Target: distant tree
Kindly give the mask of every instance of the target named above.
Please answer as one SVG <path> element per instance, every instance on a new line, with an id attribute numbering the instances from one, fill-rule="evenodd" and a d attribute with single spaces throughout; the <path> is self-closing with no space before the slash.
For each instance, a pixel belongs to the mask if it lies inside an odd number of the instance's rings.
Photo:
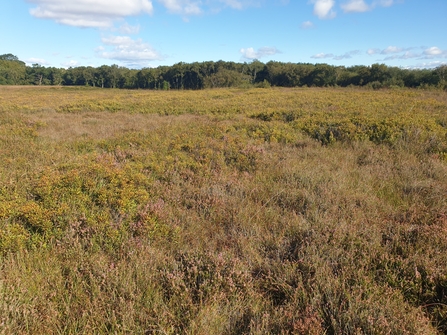
<path id="1" fill-rule="evenodd" d="M 254 84 L 259 82 L 263 82 L 266 78 L 263 75 L 263 71 L 265 68 L 265 64 L 260 61 L 256 59 L 246 65 L 248 69 L 247 74 L 251 76 L 251 83 Z"/>
<path id="2" fill-rule="evenodd" d="M 335 67 L 331 66 L 327 64 L 317 64 L 314 69 L 310 74 L 312 85 L 320 87 L 327 86 L 334 86 L 336 83 L 336 72 Z"/>
<path id="3" fill-rule="evenodd" d="M 363 86 L 367 84 L 371 81 L 371 74 L 370 67 L 366 66 L 356 66 L 352 69 L 356 72 L 357 75 L 354 80 L 352 85 Z"/>
<path id="4" fill-rule="evenodd" d="M 26 71 L 27 81 L 28 84 L 39 85 L 49 85 L 51 84 L 50 75 L 50 70 L 45 67 L 39 64 L 35 63 L 30 67 L 26 67 Z"/>
<path id="5" fill-rule="evenodd" d="M 439 79 L 438 86 L 443 89 L 446 90 L 447 90 L 447 65 L 443 65 L 436 68 L 436 75 L 437 75 Z"/>
<path id="6" fill-rule="evenodd" d="M 170 87 L 172 88 L 179 89 L 183 89 L 184 87 L 184 77 L 185 73 L 187 70 L 185 63 L 181 62 L 175 64 L 169 68 L 165 76 L 165 79 L 170 83 Z"/>
<path id="7" fill-rule="evenodd" d="M 205 87 L 204 82 L 204 78 L 208 77 L 207 76 L 203 74 L 203 70 L 201 66 L 202 65 L 197 62 L 190 64 L 184 76 L 184 82 L 185 88 L 192 89 L 201 89 Z"/>
<path id="8" fill-rule="evenodd" d="M 154 88 L 155 78 L 154 78 L 152 69 L 148 68 L 144 68 L 136 73 L 136 82 L 137 88 L 146 89 Z"/>
<path id="9" fill-rule="evenodd" d="M 11 54 L 0 55 L 0 83 L 3 84 L 16 85 L 25 83 L 26 75 L 26 64 L 18 59 L 18 57 Z"/>
<path id="10" fill-rule="evenodd" d="M 115 64 L 114 64 L 110 66 L 108 70 L 108 78 L 109 84 L 111 88 L 116 88 L 120 78 L 120 73 L 119 66 Z"/>
<path id="11" fill-rule="evenodd" d="M 58 86 L 63 84 L 63 75 L 65 71 L 66 70 L 58 68 L 52 67 L 48 69 L 49 71 L 49 79 L 51 83 L 51 85 L 56 85 Z"/>
<path id="12" fill-rule="evenodd" d="M 0 60 L 12 61 L 21 62 L 17 56 L 14 55 L 9 53 L 10 54 L 6 54 L 0 55 Z M 22 62 L 24 65 L 25 63 Z"/>
<path id="13" fill-rule="evenodd" d="M 353 84 L 355 80 L 358 75 L 356 72 L 350 70 L 350 69 L 343 67 L 338 67 L 336 70 L 336 83 L 338 86 L 345 87 Z"/>
<path id="14" fill-rule="evenodd" d="M 17 61 L 4 60 L 0 60 L 0 81 L 4 84 L 14 85 L 18 85 L 24 83 L 26 76 L 26 67 L 24 63 Z"/>
<path id="15" fill-rule="evenodd" d="M 390 71 L 389 73 L 389 68 L 384 64 L 372 64 L 370 68 L 370 75 L 369 82 L 377 81 L 383 84 L 387 80 L 391 78 Z"/>
<path id="16" fill-rule="evenodd" d="M 436 72 L 438 76 L 441 81 L 447 81 L 447 65 L 443 65 L 436 68 Z"/>
<path id="17" fill-rule="evenodd" d="M 413 70 L 405 69 L 403 70 L 402 71 L 402 76 L 404 83 L 405 87 L 408 87 L 413 88 L 418 86 L 418 84 L 416 76 L 414 71 Z"/>
<path id="18" fill-rule="evenodd" d="M 366 85 L 377 88 L 401 86 L 412 87 L 447 87 L 447 66 L 443 65 L 435 69 L 403 69 L 396 67 L 389 67 L 384 64 L 361 65 L 348 67 L 324 64 L 290 63 L 271 61 L 265 64 L 256 59 L 248 63 L 227 62 L 222 60 L 190 63 L 177 63 L 171 66 L 160 66 L 156 68 L 144 68 L 140 70 L 130 69 L 116 65 L 104 65 L 97 68 L 80 66 L 67 69 L 47 68 L 38 64 L 28 66 L 12 54 L 0 55 L 0 84 L 73 85 L 99 86 L 105 88 L 121 88 L 164 89 L 168 87 L 174 89 L 202 89 L 207 87 L 256 86 L 277 86 L 286 87 L 309 86 L 331 86 L 338 85 L 343 87 L 351 85 L 360 86 Z"/>
<path id="19" fill-rule="evenodd" d="M 230 87 L 245 86 L 251 83 L 251 76 L 238 72 L 234 70 L 229 70 L 222 67 L 219 71 L 209 76 L 204 79 L 205 87 L 213 88 L 224 87 Z"/>
<path id="20" fill-rule="evenodd" d="M 70 86 L 72 85 L 76 85 L 77 79 L 77 71 L 72 67 L 71 67 L 67 69 L 62 75 L 64 85 Z"/>
<path id="21" fill-rule="evenodd" d="M 88 67 L 82 67 L 80 70 L 81 73 L 80 74 L 79 78 L 82 78 L 82 83 L 78 83 L 81 85 L 90 86 L 96 86 L 95 77 L 96 69 L 90 66 Z"/>
<path id="22" fill-rule="evenodd" d="M 387 72 L 388 70 L 388 78 L 383 81 L 383 85 L 386 87 L 404 87 L 405 83 L 403 79 L 403 70 L 397 67 L 388 67 Z"/>
<path id="23" fill-rule="evenodd" d="M 275 61 L 269 61 L 265 66 L 265 72 L 267 72 L 262 75 L 271 83 L 272 86 L 283 86 L 285 82 L 285 73 L 283 65 L 283 63 Z"/>

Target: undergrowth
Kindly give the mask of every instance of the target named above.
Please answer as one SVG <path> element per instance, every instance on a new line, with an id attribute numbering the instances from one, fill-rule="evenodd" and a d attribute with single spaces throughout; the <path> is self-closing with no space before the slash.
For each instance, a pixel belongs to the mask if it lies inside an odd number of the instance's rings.
<path id="1" fill-rule="evenodd" d="M 216 90 L 168 92 L 51 88 L 1 88 L 0 93 L 0 334 L 402 334 L 447 334 L 447 97 L 442 91 L 321 89 Z"/>

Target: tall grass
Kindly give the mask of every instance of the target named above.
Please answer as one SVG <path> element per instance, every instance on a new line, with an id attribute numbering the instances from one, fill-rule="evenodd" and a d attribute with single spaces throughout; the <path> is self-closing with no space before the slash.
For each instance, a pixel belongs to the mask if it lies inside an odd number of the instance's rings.
<path id="1" fill-rule="evenodd" d="M 447 97 L 445 92 L 404 90 L 388 91 L 325 89 L 212 90 L 196 92 L 162 92 L 53 88 L 0 88 L 0 334 L 447 334 Z"/>

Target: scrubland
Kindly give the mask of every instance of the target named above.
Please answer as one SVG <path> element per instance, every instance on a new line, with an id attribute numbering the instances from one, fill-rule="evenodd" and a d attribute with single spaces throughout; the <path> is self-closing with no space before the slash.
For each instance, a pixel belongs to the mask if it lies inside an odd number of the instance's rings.
<path id="1" fill-rule="evenodd" d="M 143 91 L 45 87 L 0 87 L 0 334 L 447 334 L 447 92 L 434 90 L 296 89 L 223 89 L 196 91 Z"/>

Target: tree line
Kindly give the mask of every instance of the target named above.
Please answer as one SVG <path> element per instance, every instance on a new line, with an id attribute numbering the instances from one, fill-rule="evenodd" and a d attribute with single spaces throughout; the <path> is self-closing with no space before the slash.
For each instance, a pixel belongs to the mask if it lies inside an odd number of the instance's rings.
<path id="1" fill-rule="evenodd" d="M 107 88 L 146 89 L 198 89 L 224 87 L 268 87 L 272 86 L 289 87 L 368 86 L 373 88 L 394 87 L 436 87 L 447 89 L 447 65 L 443 65 L 433 69 L 406 69 L 379 64 L 368 66 L 359 65 L 347 67 L 324 64 L 296 63 L 288 63 L 271 61 L 264 63 L 258 60 L 242 63 L 223 61 L 212 61 L 188 63 L 181 62 L 170 66 L 161 66 L 154 68 L 131 69 L 115 65 L 105 65 L 98 67 L 84 66 L 65 68 L 47 67 L 36 64 L 29 66 L 12 54 L 0 55 L 0 85 L 40 85 L 89 86 Z"/>

